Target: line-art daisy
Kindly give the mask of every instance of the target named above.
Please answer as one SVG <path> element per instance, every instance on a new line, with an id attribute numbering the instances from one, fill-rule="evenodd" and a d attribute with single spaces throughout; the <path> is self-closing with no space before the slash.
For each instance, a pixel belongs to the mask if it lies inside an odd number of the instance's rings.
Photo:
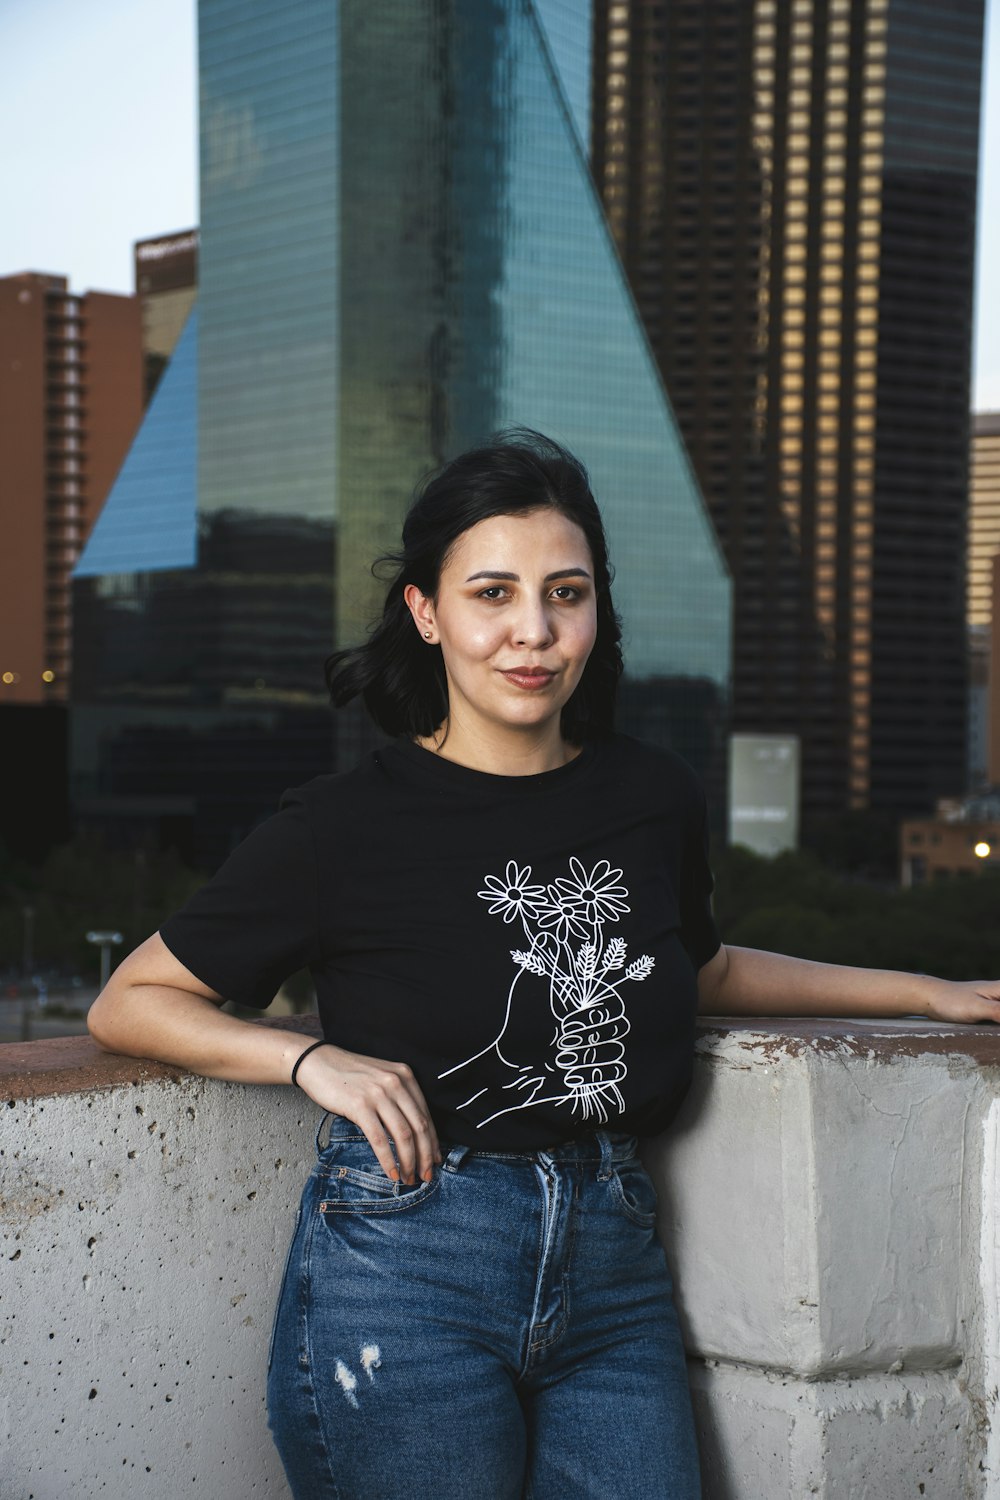
<path id="1" fill-rule="evenodd" d="M 494 876 L 485 876 L 485 884 L 487 888 L 478 892 L 479 897 L 491 903 L 489 910 L 490 914 L 502 914 L 505 922 L 510 923 L 519 917 L 526 921 L 537 916 L 545 901 L 545 888 L 540 885 L 529 885 L 531 866 L 519 868 L 515 861 L 509 861 L 506 867 L 504 880 Z"/>
<path id="2" fill-rule="evenodd" d="M 574 896 L 563 892 L 555 885 L 548 885 L 548 901 L 537 918 L 539 927 L 553 933 L 560 942 L 565 942 L 572 936 L 583 938 L 589 934 L 586 924 L 586 909 L 583 903 Z"/>
<path id="3" fill-rule="evenodd" d="M 578 905 L 585 920 L 590 923 L 617 922 L 622 914 L 631 911 L 624 899 L 630 894 L 625 886 L 617 884 L 623 873 L 621 869 L 612 869 L 608 860 L 599 861 L 589 873 L 577 857 L 572 857 L 569 862 L 574 879 L 558 878 L 556 883 L 565 899 Z"/>

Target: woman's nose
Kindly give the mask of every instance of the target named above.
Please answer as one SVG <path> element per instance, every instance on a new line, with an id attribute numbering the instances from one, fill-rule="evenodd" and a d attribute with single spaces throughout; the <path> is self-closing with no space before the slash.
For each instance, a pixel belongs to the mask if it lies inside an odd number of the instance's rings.
<path id="1" fill-rule="evenodd" d="M 524 601 L 516 619 L 513 637 L 516 644 L 536 648 L 549 643 L 552 638 L 552 626 L 549 613 L 542 601 L 535 602 Z"/>

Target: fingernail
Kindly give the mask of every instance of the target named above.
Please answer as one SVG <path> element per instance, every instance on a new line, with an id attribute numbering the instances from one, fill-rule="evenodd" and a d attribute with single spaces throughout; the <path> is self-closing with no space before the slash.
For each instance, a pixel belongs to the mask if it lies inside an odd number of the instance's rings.
<path id="1" fill-rule="evenodd" d="M 422 1180 L 426 1182 L 431 1182 L 433 1175 L 433 1169 L 428 1167 L 422 1175 Z"/>
<path id="2" fill-rule="evenodd" d="M 390 1179 L 394 1181 L 398 1181 L 400 1176 L 399 1172 L 396 1168 L 392 1168 L 389 1173 Z"/>

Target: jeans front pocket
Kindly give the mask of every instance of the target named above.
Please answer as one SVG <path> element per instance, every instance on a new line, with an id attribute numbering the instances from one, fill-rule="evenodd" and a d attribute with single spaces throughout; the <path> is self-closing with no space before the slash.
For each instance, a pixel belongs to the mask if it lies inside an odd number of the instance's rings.
<path id="1" fill-rule="evenodd" d="M 368 1142 L 352 1140 L 338 1142 L 336 1149 L 330 1149 L 323 1163 L 325 1179 L 321 1192 L 319 1211 L 324 1217 L 344 1213 L 377 1214 L 396 1213 L 411 1209 L 427 1200 L 439 1188 L 440 1176 L 436 1170 L 429 1182 L 419 1181 L 413 1186 L 387 1178 Z"/>
<path id="2" fill-rule="evenodd" d="M 617 1206 L 637 1226 L 648 1229 L 653 1228 L 656 1222 L 658 1203 L 655 1185 L 638 1157 L 615 1164 L 610 1181 L 612 1196 Z"/>

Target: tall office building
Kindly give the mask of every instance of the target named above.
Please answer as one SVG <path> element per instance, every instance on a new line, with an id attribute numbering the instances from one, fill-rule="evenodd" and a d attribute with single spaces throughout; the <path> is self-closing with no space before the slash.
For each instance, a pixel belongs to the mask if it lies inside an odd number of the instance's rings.
<path id="1" fill-rule="evenodd" d="M 1000 598 L 996 593 L 995 573 L 1000 557 L 1000 412 L 975 413 L 972 422 L 968 532 L 967 613 L 970 666 L 969 705 L 969 771 L 972 790 L 984 784 L 1000 785 L 1000 657 L 993 643 L 1000 629 Z"/>
<path id="2" fill-rule="evenodd" d="M 968 409 L 983 3 L 963 0 L 946 7 L 918 0 L 595 0 L 593 165 L 615 238 L 734 578 L 734 728 L 802 736 L 804 824 L 848 807 L 920 811 L 965 784 L 965 521 L 968 463 Z"/>
<path id="3" fill-rule="evenodd" d="M 198 253 L 198 230 L 192 229 L 139 241 L 134 245 L 134 280 L 141 311 L 146 405 L 150 401 L 162 374 L 173 353 L 196 300 Z"/>
<path id="4" fill-rule="evenodd" d="M 587 463 L 608 524 L 630 673 L 624 692 L 625 724 L 682 749 L 721 790 L 729 676 L 730 580 L 653 362 L 586 163 L 590 7 L 553 0 L 392 0 L 373 6 L 366 0 L 200 0 L 201 232 L 198 300 L 76 576 L 82 669 L 73 714 L 74 794 L 79 815 L 132 838 L 169 840 L 209 867 L 272 806 L 283 787 L 354 759 L 366 739 L 359 716 L 329 716 L 320 664 L 333 646 L 358 641 L 381 601 L 369 564 L 395 542 L 414 484 L 433 466 L 506 425 L 525 423 L 569 444 Z"/>
<path id="5" fill-rule="evenodd" d="M 97 292 L 70 294 L 66 277 L 28 272 L 0 278 L 0 510 L 3 520 L 3 544 L 0 548 L 0 704 L 40 705 L 65 702 L 71 666 L 70 575 L 140 422 L 142 402 L 139 306 L 134 298 Z"/>

